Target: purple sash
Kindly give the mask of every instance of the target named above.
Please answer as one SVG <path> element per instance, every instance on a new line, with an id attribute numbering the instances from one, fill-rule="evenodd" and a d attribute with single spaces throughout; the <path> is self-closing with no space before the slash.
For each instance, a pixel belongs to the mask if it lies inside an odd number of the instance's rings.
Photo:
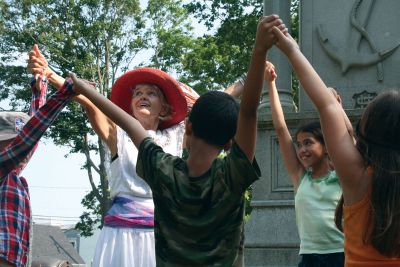
<path id="1" fill-rule="evenodd" d="M 143 205 L 131 199 L 124 197 L 116 196 L 118 197 L 114 197 L 112 206 L 107 213 L 104 221 L 104 225 L 110 227 L 114 227 L 150 229 L 154 227 L 154 210 Z"/>

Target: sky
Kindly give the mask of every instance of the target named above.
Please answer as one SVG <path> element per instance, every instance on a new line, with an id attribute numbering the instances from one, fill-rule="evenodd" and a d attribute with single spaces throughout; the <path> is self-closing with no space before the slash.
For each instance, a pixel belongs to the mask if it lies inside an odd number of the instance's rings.
<path id="1" fill-rule="evenodd" d="M 47 224 L 48 223 L 68 225 L 76 223 L 84 210 L 83 206 L 80 204 L 82 199 L 90 190 L 90 186 L 87 174 L 80 166 L 84 163 L 84 155 L 76 154 L 65 157 L 68 152 L 67 148 L 54 145 L 50 140 L 42 139 L 35 153 L 27 166 L 22 173 L 28 182 L 30 193 L 33 218 L 35 222 Z"/>

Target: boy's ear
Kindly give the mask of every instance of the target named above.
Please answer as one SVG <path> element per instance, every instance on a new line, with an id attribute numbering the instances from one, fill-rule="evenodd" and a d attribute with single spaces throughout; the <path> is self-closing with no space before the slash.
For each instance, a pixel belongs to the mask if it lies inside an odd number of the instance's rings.
<path id="1" fill-rule="evenodd" d="M 224 146 L 223 149 L 225 151 L 229 151 L 232 145 L 233 141 L 231 138 Z"/>
<path id="2" fill-rule="evenodd" d="M 192 133 L 192 124 L 187 118 L 185 121 L 185 135 L 186 135 L 190 136 Z"/>
<path id="3" fill-rule="evenodd" d="M 367 167 L 367 172 L 368 176 L 372 177 L 374 173 L 374 168 L 370 165 L 368 166 Z"/>

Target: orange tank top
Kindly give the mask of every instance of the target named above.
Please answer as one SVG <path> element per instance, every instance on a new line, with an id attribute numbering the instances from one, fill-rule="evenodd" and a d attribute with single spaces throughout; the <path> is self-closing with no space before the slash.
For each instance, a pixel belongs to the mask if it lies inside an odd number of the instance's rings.
<path id="1" fill-rule="evenodd" d="M 370 194 L 366 194 L 366 196 L 359 202 L 349 206 L 345 205 L 343 209 L 344 213 L 344 231 L 345 239 L 344 243 L 345 257 L 345 266 L 348 267 L 375 266 L 379 267 L 394 266 L 400 266 L 400 258 L 389 258 L 381 254 L 370 244 L 365 244 L 363 240 L 365 229 L 366 231 L 366 222 L 368 222 L 368 216 L 370 209 Z"/>

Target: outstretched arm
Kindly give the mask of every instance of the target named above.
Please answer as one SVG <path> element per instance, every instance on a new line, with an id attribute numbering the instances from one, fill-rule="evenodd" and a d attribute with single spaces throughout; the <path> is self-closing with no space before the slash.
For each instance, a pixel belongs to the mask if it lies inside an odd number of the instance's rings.
<path id="1" fill-rule="evenodd" d="M 284 25 L 277 15 L 271 15 L 260 19 L 257 29 L 256 40 L 246 81 L 244 85 L 244 89 L 240 106 L 238 121 L 237 132 L 235 138 L 236 142 L 246 155 L 250 161 L 253 161 L 255 149 L 257 126 L 257 111 L 263 84 L 263 77 L 265 66 L 265 60 L 268 49 L 272 46 L 275 40 L 275 36 L 272 30 L 273 26 L 280 27 L 276 29 L 287 31 Z"/>
<path id="2" fill-rule="evenodd" d="M 72 86 L 70 83 L 66 82 L 60 89 L 51 96 L 49 98 L 45 104 L 38 110 L 22 129 L 18 136 L 13 141 L 10 145 L 0 152 L 0 177 L 4 176 L 12 170 L 16 169 L 18 174 L 25 165 L 27 157 L 32 151 L 43 134 L 56 118 L 61 111 L 70 101 L 75 94 L 72 90 Z"/>
<path id="3" fill-rule="evenodd" d="M 365 193 L 367 189 L 366 183 L 362 183 L 364 175 L 364 169 L 362 157 L 354 145 L 352 137 L 348 134 L 348 130 L 342 113 L 338 108 L 338 103 L 329 91 L 324 83 L 300 50 L 297 44 L 294 40 L 288 33 L 284 34 L 280 32 L 278 28 L 274 28 L 274 32 L 278 39 L 277 46 L 285 53 L 292 65 L 304 89 L 316 107 L 320 115 L 321 124 L 328 151 L 337 173 L 341 180 L 344 196 L 346 200 L 351 200 L 355 196 L 357 197 Z"/>
<path id="4" fill-rule="evenodd" d="M 297 189 L 299 181 L 301 177 L 305 170 L 303 166 L 298 159 L 296 150 L 294 146 L 292 138 L 286 124 L 278 93 L 276 86 L 275 80 L 277 76 L 275 69 L 272 63 L 268 62 L 267 61 L 264 78 L 267 84 L 269 94 L 273 123 L 278 139 L 279 145 L 283 158 L 285 166 L 287 170 L 295 188 Z"/>
<path id="5" fill-rule="evenodd" d="M 328 87 L 328 88 L 331 92 L 336 100 L 337 100 L 339 107 L 338 107 L 341 111 L 342 112 L 344 121 L 345 121 L 346 127 L 350 136 L 353 138 L 354 143 L 355 143 L 354 136 L 354 131 L 351 123 L 347 115 L 344 110 L 342 105 L 342 101 L 340 96 L 337 92 L 335 88 L 331 87 Z"/>
<path id="6" fill-rule="evenodd" d="M 229 94 L 235 98 L 240 98 L 243 92 L 244 87 L 244 83 L 241 82 L 243 81 L 238 80 L 233 83 L 233 84 L 226 88 L 224 92 Z"/>
<path id="7" fill-rule="evenodd" d="M 127 132 L 130 137 L 137 148 L 139 148 L 140 143 L 142 142 L 144 138 L 149 137 L 147 132 L 140 123 L 140 122 L 113 103 L 108 99 L 104 96 L 93 89 L 93 87 L 86 82 L 82 80 L 77 78 L 74 74 L 71 74 L 71 78 L 73 79 L 75 92 L 82 94 L 86 97 L 95 105 L 107 116 Z"/>
<path id="8" fill-rule="evenodd" d="M 82 95 L 80 95 L 73 98 L 82 105 L 90 122 L 92 127 L 96 133 L 107 145 L 110 150 L 112 156 L 117 153 L 117 138 L 116 125 L 107 117 L 92 103 L 87 98 Z M 29 53 L 29 57 L 28 70 L 36 76 L 42 74 L 48 77 L 49 81 L 54 87 L 59 88 L 63 85 L 65 79 L 52 70 L 48 65 L 48 63 L 44 56 L 42 55 L 36 45 L 36 49 L 34 49 Z"/>
<path id="9" fill-rule="evenodd" d="M 48 90 L 48 80 L 50 76 L 48 73 L 47 75 L 41 71 L 37 71 L 39 72 L 35 73 L 34 78 L 31 83 L 32 94 L 32 98 L 31 105 L 29 112 L 29 115 L 32 116 L 38 111 L 41 106 L 43 106 L 46 101 L 46 98 Z M 42 55 L 39 50 L 37 45 L 35 44 L 32 48 L 32 49 L 29 53 L 28 67 L 29 69 L 29 64 L 31 61 L 31 57 L 42 57 Z"/>

